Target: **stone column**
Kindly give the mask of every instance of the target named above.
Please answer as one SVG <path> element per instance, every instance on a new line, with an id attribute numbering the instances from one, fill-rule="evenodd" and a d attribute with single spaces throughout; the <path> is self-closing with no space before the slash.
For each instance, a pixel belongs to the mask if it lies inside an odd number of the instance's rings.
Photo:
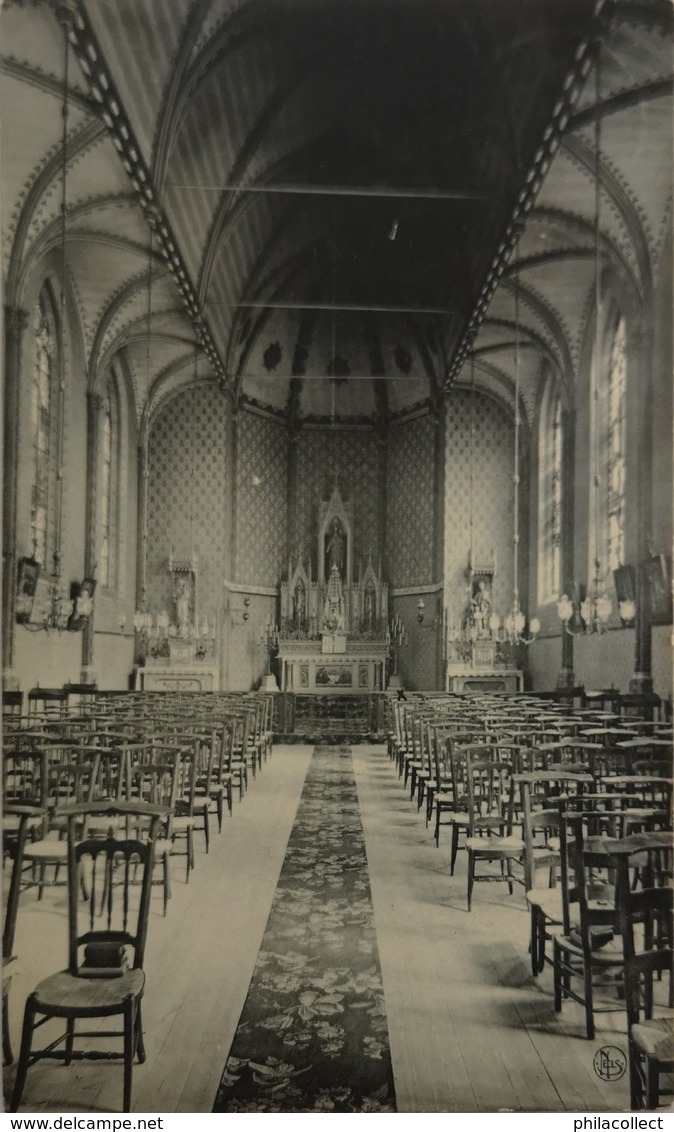
<path id="1" fill-rule="evenodd" d="M 561 425 L 562 429 L 562 508 L 561 583 L 563 591 L 571 596 L 574 574 L 574 544 L 575 454 L 575 411 L 565 409 L 562 413 Z M 561 666 L 558 676 L 558 687 L 573 687 L 575 683 L 574 674 L 574 639 L 561 622 L 562 627 L 561 646 Z"/>
<path id="2" fill-rule="evenodd" d="M 438 594 L 432 596 L 433 607 L 428 613 L 435 621 L 436 689 L 444 688 L 444 553 L 445 529 L 445 463 L 446 441 L 446 417 L 447 399 L 441 396 L 436 404 L 435 413 L 434 491 L 433 555 L 432 570 L 432 580 L 441 583 L 441 588 Z"/>
<path id="3" fill-rule="evenodd" d="M 87 444 L 85 534 L 84 568 L 86 577 L 92 577 L 96 564 L 97 516 L 97 502 L 98 470 L 97 461 L 102 399 L 100 395 L 89 390 L 87 394 Z M 95 602 L 94 609 L 88 620 L 83 631 L 82 648 L 82 669 L 90 669 L 93 663 L 95 623 Z M 90 670 L 87 674 L 87 681 L 91 683 L 95 676 Z"/>
<path id="4" fill-rule="evenodd" d="M 632 334 L 628 343 L 628 364 L 633 364 L 635 372 L 632 376 L 632 381 L 636 381 L 639 392 L 638 404 L 639 408 L 636 458 L 634 462 L 637 478 L 635 498 L 638 502 L 636 538 L 636 571 L 635 670 L 630 682 L 630 691 L 640 693 L 652 691 L 652 630 L 648 591 L 641 564 L 651 553 L 652 517 L 652 433 L 654 405 L 653 400 L 653 345 L 651 336 L 640 329 Z M 647 321 L 652 327 L 652 315 Z"/>
<path id="5" fill-rule="evenodd" d="M 19 412 L 22 342 L 23 334 L 28 322 L 28 314 L 20 308 L 6 307 L 4 312 L 5 332 L 4 431 L 3 547 L 3 624 L 2 641 L 4 674 L 13 667 L 15 655 L 15 612 L 17 559 L 16 550 Z"/>

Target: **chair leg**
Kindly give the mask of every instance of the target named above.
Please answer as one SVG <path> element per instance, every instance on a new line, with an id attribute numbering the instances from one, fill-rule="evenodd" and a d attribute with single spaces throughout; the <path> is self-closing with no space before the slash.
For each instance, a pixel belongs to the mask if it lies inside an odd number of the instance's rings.
<path id="1" fill-rule="evenodd" d="M 32 1041 L 32 1036 L 36 1011 L 35 1006 L 35 995 L 31 994 L 27 1000 L 24 1015 L 20 1053 L 11 1104 L 11 1111 L 16 1112 L 19 1106 L 25 1084 Z"/>
<path id="2" fill-rule="evenodd" d="M 475 861 L 474 854 L 470 849 L 468 852 L 468 874 L 467 899 L 468 911 L 471 911 L 472 894 L 474 885 Z"/>
<path id="3" fill-rule="evenodd" d="M 459 836 L 459 828 L 458 824 L 452 824 L 452 831 L 451 857 L 450 866 L 450 875 L 454 875 L 455 864 L 458 850 Z"/>
<path id="4" fill-rule="evenodd" d="M 584 957 L 583 967 L 584 993 L 584 999 L 586 1023 L 586 1035 L 589 1040 L 593 1040 L 595 1036 L 595 1030 L 593 1012 L 593 996 L 592 973 L 591 963 L 588 957 Z"/>
<path id="5" fill-rule="evenodd" d="M 530 957 L 532 974 L 535 978 L 542 969 L 540 961 L 540 951 L 541 947 L 540 932 L 540 920 L 537 908 L 531 907 L 530 952 Z M 544 954 L 545 941 L 543 937 L 542 945 Z"/>
<path id="6" fill-rule="evenodd" d="M 163 855 L 163 898 L 164 902 L 163 911 L 165 916 L 167 912 L 168 901 L 171 895 L 170 872 L 170 855 L 167 850 Z"/>
<path id="7" fill-rule="evenodd" d="M 139 1063 L 142 1064 L 146 1061 L 146 1052 L 144 1040 L 142 1021 L 142 1004 L 140 1000 L 137 1004 L 135 1027 L 135 1047 Z"/>
<path id="8" fill-rule="evenodd" d="M 70 1065 L 72 1061 L 72 1057 L 74 1044 L 75 1028 L 74 1019 L 70 1018 L 67 1021 L 65 1052 L 65 1064 Z"/>
<path id="9" fill-rule="evenodd" d="M 204 832 L 206 853 L 209 853 L 210 840 L 209 817 L 209 805 L 207 800 L 204 806 L 203 812 L 204 820 Z"/>
<path id="10" fill-rule="evenodd" d="M 643 1109 L 644 1105 L 644 1101 L 638 1054 L 634 1048 L 630 1039 L 628 1044 L 629 1058 L 630 1100 L 630 1108 L 634 1111 Z"/>
<path id="11" fill-rule="evenodd" d="M 123 1111 L 130 1112 L 131 1108 L 132 1074 L 133 1068 L 135 1022 L 135 1001 L 130 995 L 125 1003 L 124 1012 L 124 1080 Z"/>
<path id="12" fill-rule="evenodd" d="M 233 813 L 233 785 L 231 779 L 227 785 L 227 800 L 229 815 L 231 817 Z M 220 796 L 219 806 L 220 804 L 220 823 L 222 823 L 222 799 Z"/>
<path id="13" fill-rule="evenodd" d="M 2 1038 L 3 1064 L 8 1065 L 12 1064 L 14 1059 L 11 1044 L 9 1025 L 9 1015 L 8 1004 L 9 998 L 8 991 L 4 991 L 2 1002 Z"/>
<path id="14" fill-rule="evenodd" d="M 553 944 L 553 961 L 554 1003 L 554 1009 L 556 1013 L 561 1012 L 562 1006 L 562 981 L 561 970 L 562 952 L 559 944 L 556 939 Z"/>
<path id="15" fill-rule="evenodd" d="M 653 1058 L 647 1057 L 645 1066 L 646 1084 L 646 1101 L 645 1108 L 648 1110 L 654 1110 L 658 1108 L 659 1094 L 659 1073 L 657 1061 Z"/>
<path id="16" fill-rule="evenodd" d="M 194 853 L 194 845 L 193 830 L 191 826 L 188 826 L 187 830 L 186 847 L 186 858 L 187 862 L 186 867 L 186 882 L 189 882 L 189 875 L 195 864 Z"/>

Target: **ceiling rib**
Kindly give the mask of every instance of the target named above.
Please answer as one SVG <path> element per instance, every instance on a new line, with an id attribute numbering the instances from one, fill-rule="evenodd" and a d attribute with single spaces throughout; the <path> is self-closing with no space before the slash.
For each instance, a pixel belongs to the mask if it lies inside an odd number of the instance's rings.
<path id="1" fill-rule="evenodd" d="M 331 302 L 285 301 L 271 299 L 267 301 L 242 301 L 229 303 L 222 301 L 215 301 L 207 300 L 205 306 L 217 307 L 227 309 L 268 309 L 333 311 L 356 312 L 445 316 L 457 317 L 461 312 L 452 309 L 444 308 L 416 308 L 397 305 L 381 305 Z"/>
<path id="2" fill-rule="evenodd" d="M 237 194 L 244 193 L 283 195 L 313 195 L 326 196 L 431 200 L 484 201 L 489 199 L 487 194 L 469 190 L 431 189 L 379 186 L 366 186 L 270 183 L 250 184 L 209 184 L 181 181 L 166 181 L 166 190 L 173 189 Z"/>

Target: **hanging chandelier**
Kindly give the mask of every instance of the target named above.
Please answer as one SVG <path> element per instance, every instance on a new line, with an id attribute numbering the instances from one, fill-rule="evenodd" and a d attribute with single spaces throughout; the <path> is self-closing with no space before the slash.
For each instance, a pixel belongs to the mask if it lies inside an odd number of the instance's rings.
<path id="1" fill-rule="evenodd" d="M 573 636 L 601 634 L 607 631 L 613 607 L 611 599 L 607 592 L 605 575 L 602 571 L 599 551 L 600 533 L 599 511 L 601 478 L 599 434 L 598 392 L 601 357 L 602 310 L 601 277 L 601 116 L 599 112 L 601 90 L 600 55 L 598 50 L 595 72 L 595 105 L 597 109 L 594 127 L 594 260 L 595 323 L 594 354 L 590 377 L 590 405 L 593 416 L 592 439 L 593 486 L 594 492 L 594 564 L 592 581 L 588 593 L 576 605 L 565 592 L 557 603 L 557 611 L 567 633 Z M 634 615 L 634 602 L 621 602 L 620 616 L 629 621 Z"/>
<path id="2" fill-rule="evenodd" d="M 515 282 L 515 373 L 514 468 L 513 479 L 514 491 L 513 506 L 514 510 L 513 529 L 513 599 L 511 608 L 504 620 L 502 629 L 496 625 L 498 618 L 492 617 L 493 631 L 499 639 L 504 640 L 514 646 L 532 644 L 540 630 L 540 622 L 538 618 L 532 618 L 527 632 L 527 617 L 520 607 L 519 594 L 519 501 L 520 467 L 519 459 L 520 443 L 520 322 L 519 297 L 519 267 L 516 263 Z"/>

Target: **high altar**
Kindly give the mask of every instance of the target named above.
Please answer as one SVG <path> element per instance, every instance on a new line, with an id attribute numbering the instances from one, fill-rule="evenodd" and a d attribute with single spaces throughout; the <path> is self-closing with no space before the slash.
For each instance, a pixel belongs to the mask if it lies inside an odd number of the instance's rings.
<path id="1" fill-rule="evenodd" d="M 313 576 L 311 558 L 289 563 L 287 579 L 280 586 L 280 628 L 278 640 L 279 676 L 282 690 L 306 693 L 368 693 L 386 688 L 386 663 L 389 656 L 387 633 L 388 585 L 382 581 L 380 566 L 375 571 L 370 554 L 365 568 L 354 569 L 354 545 L 351 509 L 335 487 L 329 500 L 320 505 L 316 554 L 317 576 Z"/>

